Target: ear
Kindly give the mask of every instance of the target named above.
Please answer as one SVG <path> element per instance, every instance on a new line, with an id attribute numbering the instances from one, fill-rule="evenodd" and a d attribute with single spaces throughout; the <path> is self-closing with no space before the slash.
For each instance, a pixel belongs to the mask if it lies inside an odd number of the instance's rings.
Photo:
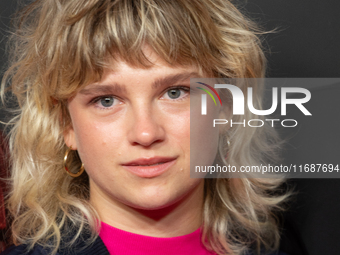
<path id="1" fill-rule="evenodd" d="M 63 134 L 65 143 L 68 147 L 72 147 L 73 150 L 77 150 L 77 146 L 76 142 L 74 129 L 73 128 L 71 123 L 64 131 Z"/>

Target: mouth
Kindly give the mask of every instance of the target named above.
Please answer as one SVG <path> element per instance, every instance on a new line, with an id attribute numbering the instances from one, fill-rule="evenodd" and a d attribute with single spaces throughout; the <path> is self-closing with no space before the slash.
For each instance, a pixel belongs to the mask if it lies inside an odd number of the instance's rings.
<path id="1" fill-rule="evenodd" d="M 150 178 L 158 176 L 167 171 L 170 167 L 176 163 L 177 157 L 154 157 L 152 158 L 141 158 L 122 164 L 123 167 L 130 172 L 140 177 L 146 178 Z"/>

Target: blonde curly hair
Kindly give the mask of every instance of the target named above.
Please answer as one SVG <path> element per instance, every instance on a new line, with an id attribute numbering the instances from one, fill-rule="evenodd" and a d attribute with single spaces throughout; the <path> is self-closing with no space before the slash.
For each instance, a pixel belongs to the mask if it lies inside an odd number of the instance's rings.
<path id="1" fill-rule="evenodd" d="M 11 178 L 11 191 L 8 201 L 8 207 L 13 218 L 12 229 L 13 243 L 18 244 L 28 244 L 31 249 L 36 243 L 52 249 L 52 254 L 56 253 L 64 234 L 63 228 L 70 227 L 77 229 L 77 234 L 69 243 L 74 243 L 84 229 L 90 230 L 92 234 L 89 243 L 96 237 L 98 230 L 98 215 L 89 202 L 88 176 L 85 172 L 81 177 L 73 179 L 63 171 L 63 157 L 67 148 L 63 139 L 63 132 L 71 124 L 65 101 L 81 88 L 101 79 L 104 69 L 112 63 L 112 59 L 122 59 L 131 65 L 146 68 L 152 66 L 143 53 L 143 45 L 147 44 L 165 61 L 171 65 L 189 66 L 194 65 L 215 77 L 248 78 L 264 77 L 265 70 L 265 59 L 255 25 L 241 14 L 233 4 L 226 0 L 132 0 L 36 0 L 21 11 L 16 21 L 16 30 L 11 39 L 11 62 L 2 82 L 2 93 L 3 99 L 8 88 L 18 103 L 17 113 L 10 122 Z M 202 241 L 207 248 L 219 254 L 226 254 L 229 249 L 235 254 L 242 254 L 250 248 L 273 250 L 278 248 L 279 236 L 278 223 L 273 213 L 288 195 L 274 195 L 277 188 L 282 183 L 283 179 L 231 178 L 205 179 L 205 193 Z M 230 164 L 257 165 L 269 158 L 275 158 L 277 135 L 268 129 L 231 128 L 228 135 L 232 138 L 232 145 L 229 149 Z M 254 90 L 258 96 L 254 105 L 261 109 L 261 83 Z M 74 158 L 75 165 L 80 163 Z"/>

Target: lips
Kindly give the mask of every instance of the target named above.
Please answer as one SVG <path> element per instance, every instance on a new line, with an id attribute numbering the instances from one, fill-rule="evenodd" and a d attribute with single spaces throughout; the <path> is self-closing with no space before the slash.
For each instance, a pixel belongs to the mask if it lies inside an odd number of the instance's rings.
<path id="1" fill-rule="evenodd" d="M 151 158 L 141 158 L 122 164 L 123 167 L 130 172 L 140 177 L 148 178 L 155 177 L 160 175 L 166 171 L 173 165 L 175 164 L 177 158 L 175 157 L 155 157 Z"/>
<path id="2" fill-rule="evenodd" d="M 165 163 L 173 160 L 177 158 L 174 157 L 155 157 L 151 158 L 142 158 L 131 161 L 122 165 L 126 166 L 147 166 L 156 164 Z"/>

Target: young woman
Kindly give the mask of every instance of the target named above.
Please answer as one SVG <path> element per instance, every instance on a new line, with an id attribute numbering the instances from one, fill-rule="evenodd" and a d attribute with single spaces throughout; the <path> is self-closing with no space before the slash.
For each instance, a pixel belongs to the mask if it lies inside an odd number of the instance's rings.
<path id="1" fill-rule="evenodd" d="M 19 114 L 13 118 L 10 136 L 12 171 L 11 181 L 12 187 L 8 205 L 13 221 L 11 228 L 14 245 L 3 254 L 22 254 L 25 250 L 32 254 L 245 254 L 249 252 L 264 253 L 278 249 L 279 231 L 274 213 L 286 196 L 274 195 L 277 187 L 282 183 L 281 179 L 222 178 L 214 179 L 190 178 L 190 78 L 205 77 L 255 78 L 264 76 L 265 59 L 253 25 L 227 0 L 199 0 L 195 1 L 177 0 L 86 0 L 36 0 L 21 12 L 13 42 L 12 63 L 3 80 L 3 94 L 8 86 L 18 102 Z M 228 152 L 228 161 L 238 165 L 261 164 L 265 158 L 275 157 L 269 141 L 275 141 L 276 135 L 265 129 L 227 128 L 222 133 L 230 138 L 219 147 Z M 254 90 L 258 109 L 261 101 L 261 85 Z"/>

